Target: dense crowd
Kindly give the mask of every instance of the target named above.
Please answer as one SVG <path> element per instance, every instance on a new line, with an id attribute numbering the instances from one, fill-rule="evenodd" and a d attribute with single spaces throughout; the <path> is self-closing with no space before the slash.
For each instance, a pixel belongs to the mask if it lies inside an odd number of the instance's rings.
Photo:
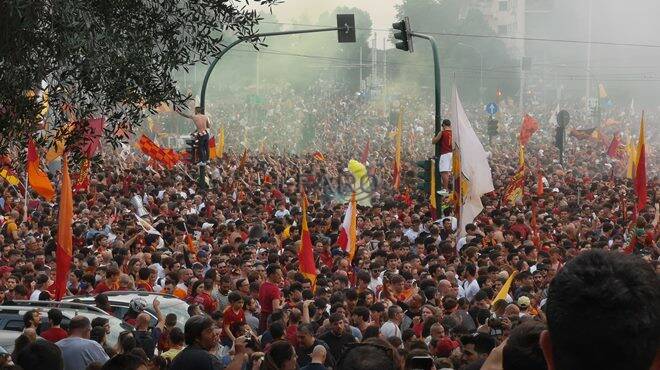
<path id="1" fill-rule="evenodd" d="M 308 94 L 283 94 L 277 89 L 256 114 L 238 103 L 213 104 L 207 109 L 216 133 L 222 123 L 227 139 L 223 156 L 208 163 L 209 188 L 199 187 L 194 165 L 165 169 L 135 150 L 104 150 L 100 163 L 92 166 L 90 188 L 74 195 L 74 258 L 67 291 L 73 296 L 95 296 L 95 305 L 109 313 L 108 292 L 141 291 L 172 295 L 187 302 L 190 318 L 179 328 L 175 314 L 162 315 L 158 299 L 151 306 L 157 317 L 155 326 L 146 313 L 146 302 L 136 295 L 127 314 L 118 318 L 135 328 L 120 333 L 116 343 L 108 343 L 110 327 L 107 321 L 76 316 L 62 329 L 62 313 L 57 308 L 47 309 L 50 328 L 41 332 L 38 311 L 27 312 L 14 352 L 0 354 L 2 366 L 27 369 L 319 369 L 648 369 L 659 364 L 660 316 L 657 175 L 657 128 L 649 124 L 647 134 L 648 207 L 635 211 L 631 180 L 626 178 L 626 159 L 606 157 L 608 141 L 568 138 L 563 165 L 554 146 L 553 105 L 529 108 L 541 124 L 526 148 L 527 175 L 524 196 L 513 205 L 502 201 L 502 192 L 518 167 L 517 136 L 523 114 L 504 105 L 498 135 L 489 140 L 481 107 L 467 107 L 469 118 L 489 153 L 495 191 L 483 197 L 484 210 L 459 236 L 452 206 L 441 200 L 439 215 L 433 219 L 427 194 L 418 190 L 414 161 L 431 156 L 432 114 L 424 99 L 400 102 L 404 117 L 402 181 L 398 190 L 393 187 L 394 123 L 389 113 L 395 106 L 311 85 Z M 4 184 L 0 202 L 4 216 L 0 238 L 0 302 L 4 308 L 22 300 L 49 301 L 53 293 L 58 207 L 34 197 L 26 206 L 19 190 Z M 358 248 L 352 260 L 338 245 L 339 229 L 344 216 L 348 160 L 364 157 L 373 185 L 368 206 L 358 206 Z M 301 244 L 301 184 L 308 195 L 307 217 L 318 275 L 314 284 L 300 272 L 298 254 Z M 637 133 L 638 115 L 608 112 L 620 122 L 600 129 L 604 137 L 617 131 Z M 589 126 L 577 105 L 566 104 L 576 128 Z M 532 232 L 532 204 L 540 233 L 535 241 Z M 537 175 L 543 175 L 543 195 L 537 195 Z M 153 228 L 136 223 L 136 213 Z"/>

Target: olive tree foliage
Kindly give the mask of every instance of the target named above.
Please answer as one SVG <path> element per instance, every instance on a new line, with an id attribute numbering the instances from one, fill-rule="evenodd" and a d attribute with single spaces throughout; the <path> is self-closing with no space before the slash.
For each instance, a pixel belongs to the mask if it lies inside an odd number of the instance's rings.
<path id="1" fill-rule="evenodd" d="M 106 117 L 102 140 L 116 147 L 136 130 L 147 114 L 154 113 L 159 104 L 169 104 L 177 110 L 185 110 L 190 97 L 176 88 L 175 74 L 198 62 L 206 62 L 222 50 L 224 37 L 246 37 L 258 32 L 259 11 L 270 8 L 280 0 L 198 0 L 2 0 L 0 4 L 0 153 L 12 152 L 24 147 L 29 136 L 37 139 L 41 145 L 49 146 L 58 140 L 64 140 L 73 156 L 79 156 L 88 126 L 86 120 L 93 117 Z M 254 48 L 263 45 L 260 40 L 254 40 Z M 46 97 L 48 109 L 43 116 Z"/>

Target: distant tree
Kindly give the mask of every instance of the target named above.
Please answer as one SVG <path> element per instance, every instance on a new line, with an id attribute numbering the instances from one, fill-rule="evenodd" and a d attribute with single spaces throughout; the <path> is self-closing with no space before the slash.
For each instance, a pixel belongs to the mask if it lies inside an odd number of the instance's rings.
<path id="1" fill-rule="evenodd" d="M 484 70 L 485 100 L 493 97 L 498 88 L 510 95 L 516 94 L 518 87 L 518 72 L 515 68 L 520 60 L 514 60 L 502 41 L 494 38 L 479 38 L 447 36 L 441 34 L 465 34 L 496 35 L 480 11 L 466 7 L 467 2 L 460 0 L 404 0 L 397 7 L 397 19 L 409 16 L 413 30 L 422 33 L 428 33 L 435 37 L 439 48 L 443 83 L 443 93 L 446 97 L 453 81 L 461 87 L 461 96 L 468 101 L 475 101 L 479 100 L 480 66 L 480 52 L 483 56 Z M 388 60 L 393 62 L 390 68 L 393 77 L 406 84 L 415 83 L 421 86 L 432 88 L 433 78 L 431 64 L 430 48 L 426 40 L 414 39 L 414 53 L 410 54 L 395 50 L 388 52 Z"/>
<path id="2" fill-rule="evenodd" d="M 176 88 L 175 73 L 220 53 L 226 34 L 240 37 L 254 34 L 260 18 L 257 8 L 269 8 L 279 0 L 258 0 L 256 7 L 247 0 L 172 0 L 150 1 L 116 0 L 7 0 L 0 3 L 0 151 L 23 148 L 27 139 L 40 130 L 46 135 L 38 135 L 43 144 L 50 145 L 55 141 L 66 137 L 67 147 L 75 151 L 88 128 L 85 123 L 88 118 L 103 116 L 107 121 L 103 135 L 104 140 L 116 146 L 128 134 L 133 133 L 148 112 L 153 112 L 161 103 L 173 105 L 177 109 L 183 109 L 190 97 Z M 41 115 L 45 105 L 39 91 L 47 91 L 49 109 L 46 118 Z M 71 133 L 67 128 L 72 116 L 79 122 Z M 259 46 L 258 39 L 252 45 Z"/>

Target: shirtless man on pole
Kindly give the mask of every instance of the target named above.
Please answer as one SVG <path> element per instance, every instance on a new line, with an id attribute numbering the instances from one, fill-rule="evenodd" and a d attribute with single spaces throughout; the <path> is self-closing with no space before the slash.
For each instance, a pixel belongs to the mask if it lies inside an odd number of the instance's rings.
<path id="1" fill-rule="evenodd" d="M 195 107 L 193 116 L 182 112 L 177 112 L 182 116 L 192 120 L 196 127 L 196 132 L 191 135 L 198 140 L 198 155 L 200 163 L 205 164 L 209 159 L 209 144 L 211 123 L 209 118 L 204 114 L 204 110 L 200 107 Z"/>

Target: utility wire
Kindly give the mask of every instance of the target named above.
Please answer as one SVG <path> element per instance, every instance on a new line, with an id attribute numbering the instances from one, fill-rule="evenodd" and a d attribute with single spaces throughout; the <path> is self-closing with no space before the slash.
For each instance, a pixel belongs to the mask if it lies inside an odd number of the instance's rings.
<path id="1" fill-rule="evenodd" d="M 587 44 L 609 46 L 622 46 L 629 47 L 652 48 L 660 48 L 660 45 L 656 44 L 636 43 L 606 42 L 608 41 L 592 41 L 548 38 L 528 37 L 509 36 L 460 33 L 438 32 L 421 31 L 413 30 L 413 32 L 432 35 L 459 37 L 484 38 L 489 38 L 515 40 L 520 40 L 540 42 L 568 43 L 571 44 Z M 305 24 L 294 23 L 272 22 L 264 21 L 259 23 L 268 24 L 284 25 L 306 27 L 335 27 L 336 25 L 329 26 Z M 392 32 L 392 29 L 364 28 L 356 27 L 355 30 L 362 30 L 388 32 Z"/>

